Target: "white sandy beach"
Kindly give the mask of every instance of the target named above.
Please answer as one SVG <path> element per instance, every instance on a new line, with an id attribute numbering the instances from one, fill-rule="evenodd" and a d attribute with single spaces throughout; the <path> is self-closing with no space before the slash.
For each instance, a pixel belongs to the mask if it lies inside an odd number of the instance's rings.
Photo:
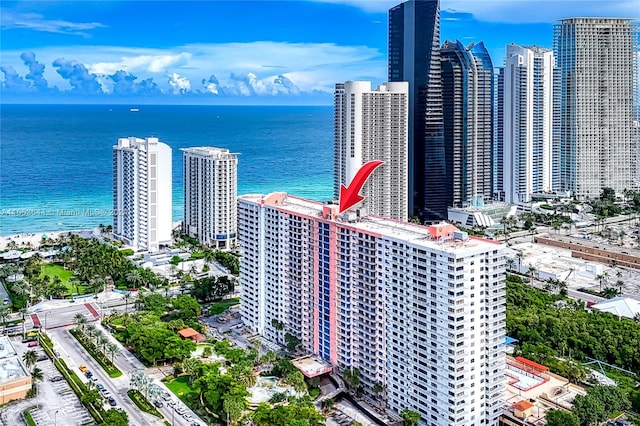
<path id="1" fill-rule="evenodd" d="M 62 235 L 70 233 L 77 234 L 85 237 L 89 237 L 94 233 L 94 229 L 92 227 L 91 229 L 71 230 L 44 232 L 27 233 L 5 236 L 0 236 L 0 251 L 8 250 L 8 246 L 11 241 L 15 242 L 18 248 L 25 248 L 30 242 L 32 249 L 37 249 L 39 246 L 44 234 L 48 238 L 55 239 Z"/>

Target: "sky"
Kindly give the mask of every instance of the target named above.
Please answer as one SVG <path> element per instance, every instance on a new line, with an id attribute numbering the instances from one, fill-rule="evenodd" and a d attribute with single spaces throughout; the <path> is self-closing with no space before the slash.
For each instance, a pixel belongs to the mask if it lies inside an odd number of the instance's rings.
<path id="1" fill-rule="evenodd" d="M 2 103 L 126 103 L 189 104 L 331 104 L 334 83 L 350 80 L 370 80 L 376 85 L 387 80 L 387 10 L 400 1 L 377 0 L 251 1 L 31 1 L 2 1 L 0 5 L 0 78 Z M 506 43 L 551 47 L 553 24 L 556 19 L 578 16 L 596 16 L 640 18 L 640 0 L 441 0 L 441 41 L 459 39 L 465 44 L 484 41 L 491 54 L 494 66 L 502 65 Z"/>

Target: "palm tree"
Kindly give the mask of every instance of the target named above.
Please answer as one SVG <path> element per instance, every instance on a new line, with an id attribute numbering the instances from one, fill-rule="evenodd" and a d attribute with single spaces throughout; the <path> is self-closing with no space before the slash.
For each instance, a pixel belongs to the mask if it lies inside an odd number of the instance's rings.
<path id="1" fill-rule="evenodd" d="M 623 289 L 625 286 L 625 282 L 619 279 L 618 279 L 615 284 L 618 290 L 618 293 L 621 294 L 623 293 Z"/>
<path id="2" fill-rule="evenodd" d="M 88 285 L 91 290 L 94 291 L 96 297 L 100 289 L 104 289 L 106 286 L 106 281 L 104 277 L 99 276 L 95 276 L 90 280 Z"/>
<path id="3" fill-rule="evenodd" d="M 507 258 L 506 263 L 507 269 L 508 271 L 512 271 L 515 264 L 515 260 L 511 258 Z"/>
<path id="4" fill-rule="evenodd" d="M 517 272 L 520 273 L 521 271 L 521 266 L 522 260 L 524 256 L 524 255 L 521 250 L 516 254 L 516 258 L 518 259 L 518 268 Z"/>
<path id="5" fill-rule="evenodd" d="M 110 342 L 106 336 L 101 333 L 97 336 L 96 341 L 96 347 L 100 350 L 104 352 L 105 350 L 106 345 L 110 343 Z"/>
<path id="6" fill-rule="evenodd" d="M 24 353 L 22 358 L 27 368 L 29 368 L 34 365 L 37 361 L 38 356 L 35 350 L 29 350 Z"/>
<path id="7" fill-rule="evenodd" d="M 126 292 L 123 297 L 125 302 L 125 317 L 128 313 L 128 305 L 130 298 L 131 300 L 131 296 L 130 292 Z"/>
<path id="8" fill-rule="evenodd" d="M 605 299 L 610 299 L 617 296 L 618 295 L 618 291 L 615 288 L 611 287 L 607 287 L 602 293 L 602 297 L 607 298 Z"/>
<path id="9" fill-rule="evenodd" d="M 3 327 L 2 334 L 4 335 L 6 331 L 6 320 L 9 314 L 8 309 L 4 306 L 0 306 L 0 319 L 2 322 Z"/>
<path id="10" fill-rule="evenodd" d="M 535 284 L 535 278 L 537 274 L 538 271 L 537 270 L 534 266 L 529 266 L 527 273 L 530 277 L 532 286 L 536 285 Z"/>
<path id="11" fill-rule="evenodd" d="M 82 283 L 81 279 L 78 276 L 74 275 L 69 279 L 68 284 L 73 288 L 75 288 L 75 293 L 78 294 L 79 294 L 79 287 Z"/>
<path id="12" fill-rule="evenodd" d="M 138 288 L 141 283 L 143 282 L 143 278 L 141 273 L 139 269 L 132 269 L 126 276 L 126 280 L 134 286 L 132 287 Z"/>
<path id="13" fill-rule="evenodd" d="M 38 381 L 39 381 L 43 380 L 44 376 L 44 375 L 41 369 L 37 367 L 34 367 L 31 373 L 32 380 L 34 384 Z"/>
<path id="14" fill-rule="evenodd" d="M 607 276 L 604 275 L 606 274 L 598 274 L 595 278 L 595 279 L 599 284 L 599 290 L 602 291 L 602 286 L 607 283 Z"/>
<path id="15" fill-rule="evenodd" d="M 109 342 L 106 346 L 106 352 L 110 354 L 111 356 L 111 362 L 114 363 L 114 357 L 120 355 L 120 350 L 118 345 L 112 342 Z"/>
<path id="16" fill-rule="evenodd" d="M 87 323 L 87 319 L 86 318 L 82 313 L 79 312 L 74 315 L 73 319 L 73 323 L 77 325 L 80 329 L 82 331 L 84 331 L 84 327 Z"/>
<path id="17" fill-rule="evenodd" d="M 85 332 L 90 341 L 92 339 L 93 339 L 94 336 L 96 336 L 97 332 L 96 326 L 92 324 L 91 324 L 86 327 L 86 331 Z"/>

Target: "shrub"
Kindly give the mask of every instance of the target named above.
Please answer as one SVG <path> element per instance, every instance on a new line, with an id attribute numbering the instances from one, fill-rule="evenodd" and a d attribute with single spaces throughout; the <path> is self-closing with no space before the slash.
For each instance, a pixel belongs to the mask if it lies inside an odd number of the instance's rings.
<path id="1" fill-rule="evenodd" d="M 125 250 L 121 250 L 121 252 L 123 255 L 124 256 L 130 256 L 134 254 L 134 250 L 130 249 L 123 249 Z"/>
<path id="2" fill-rule="evenodd" d="M 158 412 L 155 408 L 139 391 L 132 389 L 126 392 L 129 397 L 135 404 L 139 408 L 143 411 L 163 419 L 163 415 Z"/>

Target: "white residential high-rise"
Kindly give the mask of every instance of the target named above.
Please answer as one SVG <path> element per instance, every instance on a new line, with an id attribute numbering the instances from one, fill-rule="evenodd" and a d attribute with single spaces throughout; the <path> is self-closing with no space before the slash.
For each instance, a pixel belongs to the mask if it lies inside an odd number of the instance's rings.
<path id="1" fill-rule="evenodd" d="M 235 246 L 237 230 L 237 170 L 238 158 L 236 153 L 230 153 L 228 149 L 208 147 L 183 148 L 184 200 L 184 213 L 183 230 L 190 236 L 196 238 L 202 243 L 217 249 L 229 249 Z"/>
<path id="2" fill-rule="evenodd" d="M 371 395 L 377 383 L 386 390 L 376 397 L 387 401 L 391 411 L 397 413 L 406 408 L 420 413 L 422 426 L 478 426 L 495 425 L 503 407 L 505 357 L 504 350 L 505 321 L 504 244 L 472 237 L 448 224 L 425 226 L 374 216 L 360 216 L 351 210 L 338 216 L 338 206 L 323 204 L 278 193 L 239 196 L 239 245 L 241 253 L 240 282 L 242 286 L 241 315 L 246 325 L 265 338 L 283 343 L 286 332 L 297 336 L 305 350 L 312 352 L 341 369 L 359 368 L 362 389 Z"/>
<path id="3" fill-rule="evenodd" d="M 575 17 L 561 20 L 554 28 L 554 50 L 561 73 L 561 106 L 560 189 L 581 197 L 598 197 L 603 187 L 609 187 L 620 193 L 637 187 L 637 156 L 638 144 L 633 123 L 638 121 L 638 25 L 627 18 L 591 18 Z"/>
<path id="4" fill-rule="evenodd" d="M 115 237 L 129 245 L 153 252 L 159 251 L 160 245 L 172 243 L 172 159 L 171 148 L 154 137 L 144 139 L 130 137 L 118 139 L 118 145 L 113 146 L 114 218 L 113 232 Z"/>
<path id="5" fill-rule="evenodd" d="M 379 160 L 385 163 L 373 173 L 364 186 L 362 193 L 365 198 L 363 205 L 370 213 L 403 221 L 408 219 L 408 82 L 384 83 L 375 90 L 371 90 L 371 83 L 367 81 L 349 81 L 336 84 L 334 114 L 334 186 L 335 198 L 339 197 L 341 185 L 348 186 L 357 172 L 364 163 L 373 160 Z"/>
<path id="6" fill-rule="evenodd" d="M 500 74 L 502 87 L 500 103 L 503 109 L 502 129 L 503 159 L 503 186 L 506 202 L 513 204 L 525 204 L 530 202 L 532 193 L 552 190 L 553 164 L 554 132 L 554 126 L 559 125 L 554 119 L 554 56 L 551 50 L 535 46 L 527 47 L 511 44 L 507 48 L 504 72 Z"/>

